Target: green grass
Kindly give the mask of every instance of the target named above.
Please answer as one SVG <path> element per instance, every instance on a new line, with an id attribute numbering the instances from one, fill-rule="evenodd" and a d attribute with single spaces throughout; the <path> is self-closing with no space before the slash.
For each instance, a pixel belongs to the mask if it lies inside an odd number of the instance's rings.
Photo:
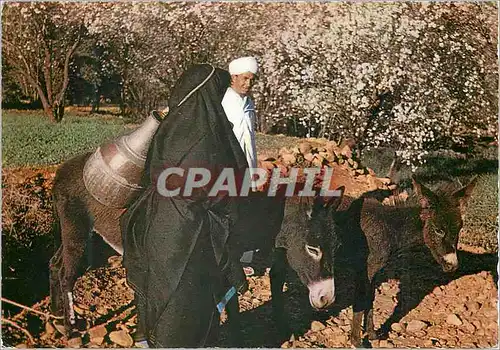
<path id="1" fill-rule="evenodd" d="M 104 142 L 127 132 L 124 122 L 117 118 L 87 117 L 67 115 L 61 123 L 53 124 L 39 111 L 31 112 L 2 111 L 2 167 L 32 166 L 57 164 L 71 157 L 93 149 Z"/>

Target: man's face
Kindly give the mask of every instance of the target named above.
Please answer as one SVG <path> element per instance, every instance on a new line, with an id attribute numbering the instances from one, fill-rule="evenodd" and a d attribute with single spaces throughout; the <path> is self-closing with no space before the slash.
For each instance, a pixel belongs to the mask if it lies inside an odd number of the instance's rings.
<path id="1" fill-rule="evenodd" d="M 241 95 L 245 95 L 248 94 L 254 82 L 255 76 L 254 74 L 250 72 L 240 74 L 231 76 L 232 80 L 231 82 L 231 86 L 237 93 Z"/>

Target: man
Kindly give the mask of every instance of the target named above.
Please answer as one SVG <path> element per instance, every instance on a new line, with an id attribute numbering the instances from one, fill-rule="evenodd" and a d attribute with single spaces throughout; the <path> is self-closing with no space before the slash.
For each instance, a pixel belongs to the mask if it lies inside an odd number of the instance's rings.
<path id="1" fill-rule="evenodd" d="M 251 89 L 258 71 L 258 63 L 254 57 L 242 57 L 229 62 L 229 72 L 231 76 L 231 85 L 227 90 L 222 101 L 222 105 L 228 119 L 233 125 L 233 131 L 246 157 L 250 171 L 250 176 L 254 176 L 257 165 L 257 156 L 255 140 L 255 127 L 256 119 L 254 103 L 248 95 Z M 238 254 L 246 250 L 240 262 L 249 263 L 253 260 L 253 252 L 260 249 L 263 241 L 256 231 L 262 231 L 254 224 L 262 218 L 262 207 L 266 202 L 261 193 L 257 192 L 257 187 L 253 178 L 251 184 L 252 191 L 247 198 L 239 198 L 239 204 L 240 219 L 233 238 L 233 247 L 237 247 Z M 247 266 L 243 268 L 246 275 L 251 275 L 255 272 L 252 267 Z"/>
<path id="2" fill-rule="evenodd" d="M 229 67 L 229 72 L 231 75 L 231 85 L 227 90 L 222 101 L 222 105 L 229 120 L 233 125 L 233 131 L 246 157 L 250 169 L 250 173 L 253 177 L 254 173 L 253 168 L 257 168 L 257 155 L 255 141 L 255 126 L 256 120 L 254 103 L 248 95 L 253 85 L 258 69 L 258 63 L 254 57 L 241 57 L 230 62 Z M 256 191 L 257 189 L 254 181 L 252 181 L 252 190 Z"/>

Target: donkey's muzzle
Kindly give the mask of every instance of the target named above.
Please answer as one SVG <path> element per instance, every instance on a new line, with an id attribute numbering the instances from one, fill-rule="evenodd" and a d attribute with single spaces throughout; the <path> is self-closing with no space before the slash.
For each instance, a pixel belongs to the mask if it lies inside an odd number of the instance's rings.
<path id="1" fill-rule="evenodd" d="M 308 285 L 309 293 L 309 298 L 311 306 L 316 309 L 323 309 L 328 307 L 334 302 L 335 298 L 335 294 L 334 279 L 332 278 L 321 280 L 322 281 L 311 283 L 313 284 Z"/>
<path id="2" fill-rule="evenodd" d="M 456 271 L 458 267 L 458 261 L 457 254 L 455 253 L 448 253 L 442 257 L 442 267 L 443 271 L 447 273 L 451 273 Z"/>

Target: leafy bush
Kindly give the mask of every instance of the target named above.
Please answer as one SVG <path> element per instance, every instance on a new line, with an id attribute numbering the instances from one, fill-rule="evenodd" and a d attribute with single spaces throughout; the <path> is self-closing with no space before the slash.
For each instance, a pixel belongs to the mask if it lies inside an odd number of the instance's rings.
<path id="1" fill-rule="evenodd" d="M 95 148 L 104 142 L 126 132 L 123 122 L 117 119 L 106 119 L 75 117 L 70 117 L 58 124 L 53 124 L 39 112 L 32 113 L 4 112 L 2 118 L 2 167 L 56 164 L 73 156 Z"/>
<path id="2" fill-rule="evenodd" d="M 488 253 L 498 252 L 498 175 L 494 174 L 479 176 L 478 182 L 469 203 L 464 223 L 464 227 L 460 239 L 461 243 L 483 247 Z"/>

